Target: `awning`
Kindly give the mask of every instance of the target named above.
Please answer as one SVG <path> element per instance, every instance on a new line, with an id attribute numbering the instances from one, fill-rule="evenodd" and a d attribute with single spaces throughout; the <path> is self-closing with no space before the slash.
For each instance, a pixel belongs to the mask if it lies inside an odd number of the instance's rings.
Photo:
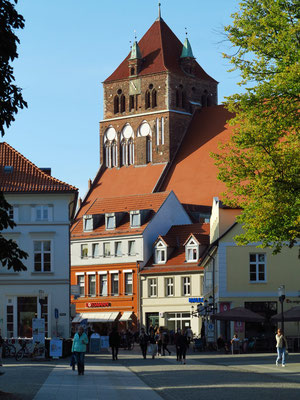
<path id="1" fill-rule="evenodd" d="M 83 319 L 87 319 L 89 323 L 94 322 L 114 322 L 117 317 L 119 313 L 120 312 L 100 312 L 92 313 L 86 312 L 88 313 L 81 313 L 75 316 L 75 317 L 72 321 L 72 323 L 80 323 Z"/>
<path id="2" fill-rule="evenodd" d="M 127 312 L 129 311 L 125 312 L 124 312 L 119 321 L 126 321 L 131 320 L 132 311 Z"/>

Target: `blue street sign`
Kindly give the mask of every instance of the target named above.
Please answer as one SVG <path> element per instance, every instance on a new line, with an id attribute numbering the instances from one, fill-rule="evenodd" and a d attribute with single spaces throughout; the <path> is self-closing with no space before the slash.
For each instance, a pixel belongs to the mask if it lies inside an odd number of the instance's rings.
<path id="1" fill-rule="evenodd" d="M 203 303 L 203 299 L 205 298 L 202 297 L 199 297 L 195 298 L 189 298 L 189 302 L 192 303 Z"/>
<path id="2" fill-rule="evenodd" d="M 55 319 L 58 319 L 59 317 L 59 311 L 56 307 L 54 311 Z"/>

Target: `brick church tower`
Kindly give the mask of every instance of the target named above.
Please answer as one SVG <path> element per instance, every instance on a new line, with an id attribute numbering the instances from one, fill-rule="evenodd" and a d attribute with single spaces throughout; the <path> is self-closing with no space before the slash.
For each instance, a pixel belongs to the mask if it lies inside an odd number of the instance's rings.
<path id="1" fill-rule="evenodd" d="M 114 72 L 103 82 L 104 92 L 104 118 L 100 123 L 100 156 L 101 164 L 109 168 L 133 165 L 140 165 L 163 163 L 171 161 L 185 133 L 194 112 L 196 108 L 217 105 L 217 82 L 204 71 L 195 60 L 188 38 L 183 45 L 160 16 L 157 19 L 139 42 L 134 42 L 130 53 Z"/>

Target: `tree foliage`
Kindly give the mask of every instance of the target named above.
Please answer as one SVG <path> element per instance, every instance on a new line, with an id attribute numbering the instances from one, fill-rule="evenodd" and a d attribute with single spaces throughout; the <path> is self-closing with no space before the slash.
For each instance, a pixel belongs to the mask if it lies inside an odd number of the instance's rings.
<path id="1" fill-rule="evenodd" d="M 1 136 L 5 135 L 5 126 L 7 129 L 15 119 L 15 114 L 21 109 L 28 106 L 27 105 L 22 96 L 21 89 L 14 84 L 15 79 L 13 73 L 13 67 L 9 64 L 18 57 L 17 48 L 19 41 L 18 37 L 14 33 L 14 29 L 23 29 L 24 25 L 24 18 L 16 10 L 14 4 L 6 0 L 0 0 L 0 128 Z M 13 1 L 17 4 L 17 0 Z"/>
<path id="2" fill-rule="evenodd" d="M 246 244 L 250 242 L 262 242 L 261 247 L 272 247 L 275 254 L 285 245 L 293 246 L 299 235 L 300 218 L 299 216 L 300 164 L 299 114 L 300 72 L 299 66 L 300 54 L 300 32 L 299 25 L 300 3 L 296 0 L 242 0 L 239 11 L 232 15 L 233 24 L 225 27 L 226 34 L 236 53 L 225 56 L 233 66 L 230 71 L 239 70 L 241 75 L 240 85 L 244 88 L 243 93 L 233 95 L 227 98 L 226 106 L 235 116 L 229 123 L 234 126 L 234 132 L 228 143 L 221 147 L 221 152 L 213 155 L 219 170 L 219 179 L 226 183 L 225 203 L 231 206 L 243 208 L 238 220 L 243 224 L 244 233 L 236 237 L 237 244 Z"/>
<path id="3" fill-rule="evenodd" d="M 5 135 L 5 127 L 8 128 L 15 119 L 14 116 L 20 108 L 27 107 L 27 103 L 23 99 L 20 88 L 13 84 L 14 80 L 13 69 L 10 64 L 14 59 L 18 57 L 17 48 L 19 41 L 18 37 L 15 35 L 14 30 L 24 28 L 24 19 L 15 9 L 14 4 L 9 1 L 4 0 L 0 0 L 0 128 L 1 136 Z M 25 266 L 21 260 L 28 257 L 27 253 L 19 249 L 17 243 L 12 240 L 8 240 L 0 234 L 0 263 L 2 263 L 3 267 L 12 268 L 16 271 L 26 270 Z M 8 213 L 10 206 L 0 191 L 0 232 L 4 229 L 16 227 L 14 221 L 10 218 Z M 17 4 L 17 0 L 13 1 Z"/>

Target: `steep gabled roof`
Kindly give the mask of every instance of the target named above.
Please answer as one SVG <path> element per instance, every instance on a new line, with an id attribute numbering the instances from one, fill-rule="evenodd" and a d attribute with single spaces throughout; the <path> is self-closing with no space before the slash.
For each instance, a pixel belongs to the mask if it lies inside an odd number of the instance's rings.
<path id="1" fill-rule="evenodd" d="M 53 192 L 77 192 L 77 188 L 59 180 L 51 176 L 44 172 L 12 147 L 5 142 L 1 142 L 0 145 L 0 190 L 5 193 L 20 193 Z"/>
<path id="2" fill-rule="evenodd" d="M 104 219 L 101 224 L 92 231 L 86 232 L 83 231 L 83 215 L 77 217 L 71 229 L 71 237 L 73 240 L 80 239 L 84 239 L 96 237 L 106 237 L 126 235 L 134 235 L 142 233 L 150 221 L 154 214 L 158 211 L 169 195 L 169 192 L 158 192 L 160 193 L 155 193 L 108 198 L 99 198 L 94 201 L 88 209 L 87 207 L 85 214 L 88 215 L 96 215 L 115 212 L 124 212 L 125 214 L 120 223 L 114 230 L 106 230 Z M 129 212 L 135 210 L 150 210 L 150 213 L 140 227 L 130 228 L 130 221 Z"/>
<path id="3" fill-rule="evenodd" d="M 169 71 L 181 75 L 185 75 L 180 66 L 180 57 L 183 49 L 183 45 L 161 17 L 160 19 L 156 20 L 138 43 L 143 59 L 141 70 L 139 76 Z M 128 55 L 119 66 L 105 81 L 105 83 L 117 80 L 125 79 L 129 77 L 129 71 L 128 60 L 131 54 L 130 52 Z M 195 76 L 202 79 L 214 82 L 217 82 L 206 73 L 198 63 L 196 63 L 195 72 Z"/>

